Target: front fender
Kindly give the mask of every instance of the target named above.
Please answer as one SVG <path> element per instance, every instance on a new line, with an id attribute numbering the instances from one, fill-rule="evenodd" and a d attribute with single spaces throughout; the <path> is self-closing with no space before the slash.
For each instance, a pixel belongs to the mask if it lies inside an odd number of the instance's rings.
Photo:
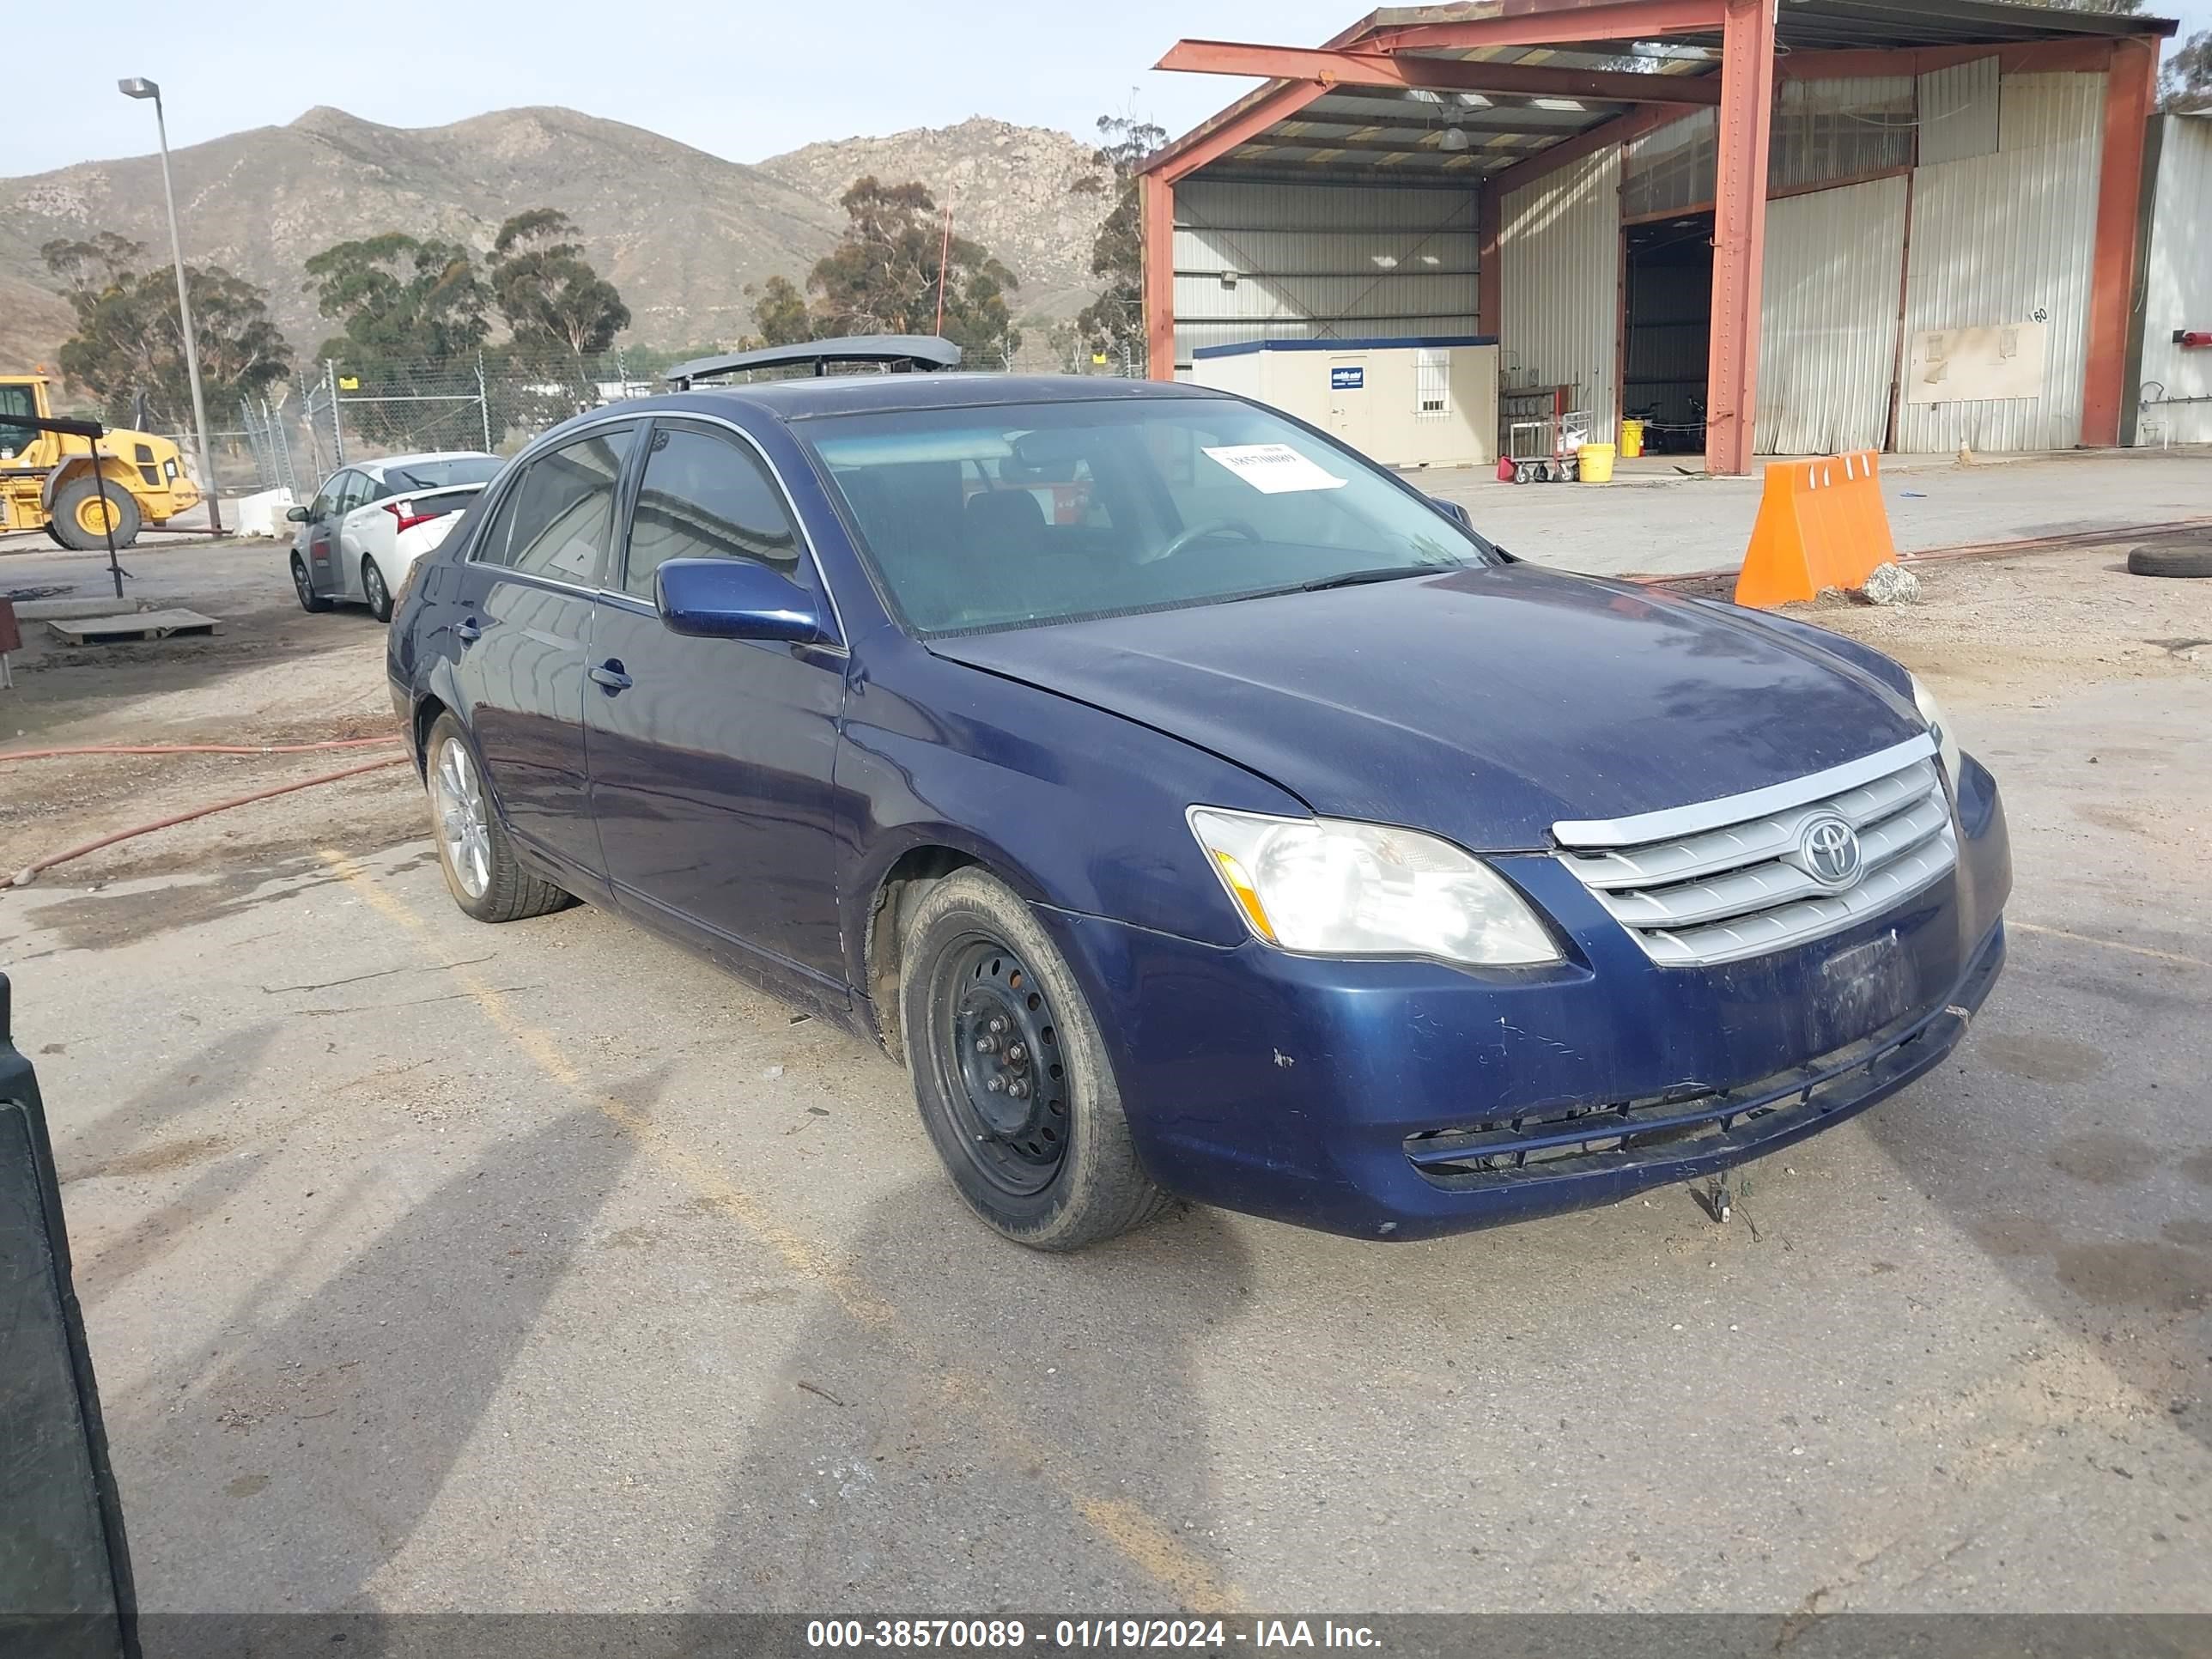
<path id="1" fill-rule="evenodd" d="M 1306 807 L 1273 783 L 1180 739 L 1091 706 L 933 655 L 909 641 L 878 635 L 851 678 L 835 779 L 846 850 L 839 886 L 841 929 L 850 984 L 866 987 L 870 929 L 883 884 L 902 857 L 921 848 L 944 848 L 984 864 L 1030 902 L 1226 945 L 1243 939 L 1246 930 L 1187 827 L 1186 809 L 1198 802 L 1259 812 L 1304 815 Z"/>

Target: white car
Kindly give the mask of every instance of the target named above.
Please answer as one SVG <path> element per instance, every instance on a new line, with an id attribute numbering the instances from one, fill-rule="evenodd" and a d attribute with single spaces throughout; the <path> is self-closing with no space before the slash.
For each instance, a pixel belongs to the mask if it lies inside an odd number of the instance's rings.
<path id="1" fill-rule="evenodd" d="M 300 526 L 290 557 L 291 576 L 302 609 L 320 612 L 340 602 L 365 604 L 380 621 L 390 621 L 393 600 L 415 562 L 439 544 L 503 464 L 497 457 L 480 452 L 446 452 L 380 458 L 345 466 L 325 482 L 310 506 L 291 507 L 286 517 Z"/>

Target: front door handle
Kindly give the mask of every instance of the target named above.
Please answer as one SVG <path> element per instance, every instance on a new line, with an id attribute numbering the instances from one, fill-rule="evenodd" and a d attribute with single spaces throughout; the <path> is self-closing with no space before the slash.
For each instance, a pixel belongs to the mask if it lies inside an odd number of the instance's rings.
<path id="1" fill-rule="evenodd" d="M 610 697 L 633 685 L 632 678 L 625 672 L 620 661 L 611 659 L 588 670 L 588 678 L 601 687 Z"/>
<path id="2" fill-rule="evenodd" d="M 473 617 L 465 619 L 454 628 L 455 635 L 464 646 L 474 643 L 481 638 L 482 629 Z"/>

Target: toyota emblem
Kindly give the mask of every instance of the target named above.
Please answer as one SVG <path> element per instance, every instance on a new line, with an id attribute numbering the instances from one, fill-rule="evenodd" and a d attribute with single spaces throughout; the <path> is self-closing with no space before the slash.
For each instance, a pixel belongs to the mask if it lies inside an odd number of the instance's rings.
<path id="1" fill-rule="evenodd" d="M 1825 815 L 1812 819 L 1801 833 L 1800 849 L 1804 868 L 1814 879 L 1831 890 L 1843 890 L 1856 882 L 1862 871 L 1862 849 L 1854 828 L 1838 816 Z"/>

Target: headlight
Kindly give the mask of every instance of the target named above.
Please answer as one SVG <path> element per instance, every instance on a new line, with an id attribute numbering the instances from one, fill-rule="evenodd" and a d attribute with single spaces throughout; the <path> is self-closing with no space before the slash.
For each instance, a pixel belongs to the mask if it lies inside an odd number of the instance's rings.
<path id="1" fill-rule="evenodd" d="M 1937 739 L 1941 761 L 1947 776 L 1955 789 L 1959 781 L 1961 751 L 1954 730 L 1942 706 L 1933 694 L 1916 676 L 1911 678 L 1914 699 L 1918 710 L 1928 723 L 1930 733 Z"/>
<path id="2" fill-rule="evenodd" d="M 1556 962 L 1561 956 L 1543 924 L 1507 882 L 1480 861 L 1446 842 L 1419 832 L 1346 821 L 1270 817 L 1194 806 L 1188 813 L 1190 826 L 1239 912 L 1256 936 L 1294 951 L 1344 957 L 1419 956 L 1464 964 L 1506 965 Z"/>

